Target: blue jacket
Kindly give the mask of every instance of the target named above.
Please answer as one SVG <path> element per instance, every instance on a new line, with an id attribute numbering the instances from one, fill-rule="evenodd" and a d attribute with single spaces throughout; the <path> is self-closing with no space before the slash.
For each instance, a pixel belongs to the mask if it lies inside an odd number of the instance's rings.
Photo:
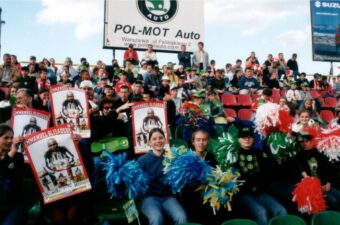
<path id="1" fill-rule="evenodd" d="M 259 89 L 259 83 L 256 78 L 252 77 L 248 78 L 244 76 L 242 76 L 239 81 L 238 85 L 239 85 L 240 90 L 245 89 L 250 89 L 252 88 Z"/>
<path id="2" fill-rule="evenodd" d="M 139 158 L 138 159 L 137 161 L 140 165 L 143 171 L 148 175 L 149 179 L 149 187 L 147 191 L 144 195 L 143 197 L 154 196 L 160 197 L 164 197 L 171 196 L 172 194 L 170 188 L 166 183 L 165 174 L 164 176 L 163 167 L 164 169 L 163 160 L 163 155 L 159 156 L 155 156 L 151 149 L 149 152 Z"/>

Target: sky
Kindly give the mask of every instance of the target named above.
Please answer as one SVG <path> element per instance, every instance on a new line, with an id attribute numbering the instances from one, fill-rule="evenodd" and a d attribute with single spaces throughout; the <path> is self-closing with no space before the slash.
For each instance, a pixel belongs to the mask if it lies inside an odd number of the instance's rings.
<path id="1" fill-rule="evenodd" d="M 279 52 L 283 52 L 287 61 L 293 53 L 297 53 L 300 72 L 329 74 L 330 68 L 330 62 L 316 62 L 312 60 L 312 53 L 310 19 L 310 6 L 308 0 L 205 0 L 204 7 L 205 49 L 209 54 L 210 59 L 215 59 L 218 68 L 223 68 L 226 63 L 235 63 L 236 59 L 246 60 L 251 51 L 255 51 L 260 63 L 264 62 L 269 52 L 276 56 Z M 57 62 L 63 62 L 66 57 L 71 57 L 74 63 L 79 63 L 80 57 L 86 57 L 91 64 L 95 64 L 97 60 L 101 60 L 110 65 L 112 58 L 112 50 L 103 49 L 103 34 L 104 0 L 0 0 L 0 6 L 2 10 L 2 19 L 6 23 L 2 26 L 1 35 L 1 54 L 8 52 L 17 55 L 19 61 L 27 61 L 31 55 L 35 55 L 39 61 L 43 58 L 55 58 Z M 169 53 L 156 53 L 161 65 L 170 61 L 177 62 L 177 55 Z M 121 64 L 123 51 L 118 50 L 114 53 Z M 334 74 L 340 74 L 339 63 L 334 63 Z M 139 52 L 140 57 L 143 52 Z"/>

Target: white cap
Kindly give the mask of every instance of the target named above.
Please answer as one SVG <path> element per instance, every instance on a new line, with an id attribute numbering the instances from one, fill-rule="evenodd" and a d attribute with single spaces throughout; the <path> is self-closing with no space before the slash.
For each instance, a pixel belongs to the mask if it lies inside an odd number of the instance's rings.
<path id="1" fill-rule="evenodd" d="M 164 75 L 163 77 L 162 75 L 162 80 L 169 80 L 170 82 L 170 78 L 166 75 Z"/>
<path id="2" fill-rule="evenodd" d="M 81 88 L 86 88 L 84 87 L 93 88 L 93 83 L 89 80 L 85 80 L 81 82 L 80 87 Z"/>

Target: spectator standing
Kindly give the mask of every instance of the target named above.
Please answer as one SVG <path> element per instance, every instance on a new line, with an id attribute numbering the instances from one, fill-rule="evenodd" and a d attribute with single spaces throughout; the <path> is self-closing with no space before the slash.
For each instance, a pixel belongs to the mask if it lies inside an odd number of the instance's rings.
<path id="1" fill-rule="evenodd" d="M 186 45 L 182 44 L 181 47 L 181 52 L 179 52 L 177 56 L 179 61 L 179 65 L 181 65 L 185 68 L 191 67 L 191 57 L 190 53 L 186 51 Z"/>
<path id="2" fill-rule="evenodd" d="M 206 70 L 209 63 L 209 57 L 208 53 L 204 50 L 204 44 L 203 42 L 199 42 L 198 45 L 198 50 L 194 52 L 192 59 L 193 66 L 197 71 Z"/>
<path id="3" fill-rule="evenodd" d="M 12 64 L 11 63 L 11 55 L 7 53 L 3 55 L 3 65 L 0 66 L 0 86 L 3 86 L 8 87 L 13 83 L 16 81 L 19 76 L 19 72 L 16 66 Z"/>
<path id="4" fill-rule="evenodd" d="M 297 54 L 295 53 L 293 53 L 291 58 L 287 61 L 287 67 L 291 70 L 293 70 L 293 74 L 295 78 L 296 80 L 296 78 L 299 73 L 299 71 L 297 59 Z"/>

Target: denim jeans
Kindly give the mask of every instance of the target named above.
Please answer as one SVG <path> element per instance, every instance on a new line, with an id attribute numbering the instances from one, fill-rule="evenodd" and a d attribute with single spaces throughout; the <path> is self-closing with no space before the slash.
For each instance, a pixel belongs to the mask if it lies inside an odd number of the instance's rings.
<path id="1" fill-rule="evenodd" d="M 259 225 L 267 225 L 270 218 L 276 216 L 287 215 L 287 212 L 285 208 L 275 199 L 271 196 L 267 194 L 261 194 L 256 196 L 250 195 L 246 195 L 242 196 L 238 199 L 237 203 L 241 209 L 246 211 L 258 224 Z"/>
<path id="2" fill-rule="evenodd" d="M 175 197 L 160 197 L 150 196 L 143 199 L 141 205 L 141 209 L 142 213 L 146 216 L 149 222 L 149 225 L 162 225 L 163 223 L 163 218 L 162 211 L 163 211 L 176 223 L 174 224 L 179 224 L 186 223 L 187 219 L 186 214 L 183 208 L 176 199 Z"/>

